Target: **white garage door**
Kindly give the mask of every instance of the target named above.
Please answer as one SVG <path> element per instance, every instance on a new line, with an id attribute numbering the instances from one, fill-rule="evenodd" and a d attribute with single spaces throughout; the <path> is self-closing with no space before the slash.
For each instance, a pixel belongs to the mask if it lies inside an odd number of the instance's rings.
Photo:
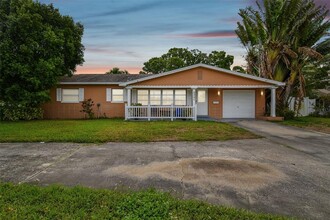
<path id="1" fill-rule="evenodd" d="M 224 90 L 223 93 L 223 118 L 255 118 L 255 90 Z"/>

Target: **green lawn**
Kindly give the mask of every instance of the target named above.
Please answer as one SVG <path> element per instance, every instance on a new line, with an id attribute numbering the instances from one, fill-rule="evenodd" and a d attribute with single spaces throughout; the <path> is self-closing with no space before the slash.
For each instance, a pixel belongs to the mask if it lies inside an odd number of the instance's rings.
<path id="1" fill-rule="evenodd" d="M 330 118 L 315 117 L 311 117 L 307 116 L 309 117 L 299 117 L 291 120 L 287 120 L 280 123 L 287 125 L 299 127 L 321 132 L 328 133 L 330 134 Z"/>
<path id="2" fill-rule="evenodd" d="M 133 192 L 126 192 L 122 191 L 93 189 L 82 187 L 75 187 L 71 188 L 62 186 L 54 186 L 42 187 L 24 184 L 20 185 L 16 185 L 8 183 L 0 183 L 0 219 L 286 219 L 283 217 L 265 214 L 260 214 L 240 209 L 229 208 L 221 206 L 217 206 L 194 200 L 180 200 L 173 197 L 166 193 L 157 192 L 152 190 Z"/>
<path id="3" fill-rule="evenodd" d="M 172 122 L 168 121 L 140 122 L 126 122 L 122 119 L 102 119 L 98 120 L 50 120 L 30 121 L 8 122 L 0 122 L 0 142 L 68 142 L 91 143 L 114 142 L 138 142 L 161 141 L 199 141 L 222 140 L 256 138 L 257 136 L 243 129 L 224 123 L 205 121 L 176 121 Z"/>

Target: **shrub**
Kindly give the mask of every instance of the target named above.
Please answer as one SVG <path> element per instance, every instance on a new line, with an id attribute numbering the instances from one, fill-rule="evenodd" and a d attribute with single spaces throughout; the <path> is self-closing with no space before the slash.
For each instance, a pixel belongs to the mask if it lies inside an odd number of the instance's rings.
<path id="1" fill-rule="evenodd" d="M 295 113 L 294 111 L 289 109 L 290 108 L 279 108 L 277 114 L 279 116 L 284 117 L 284 120 L 290 120 L 295 118 Z"/>
<path id="2" fill-rule="evenodd" d="M 131 106 L 142 106 L 142 104 L 140 103 L 132 103 Z"/>
<path id="3" fill-rule="evenodd" d="M 83 108 L 80 112 L 86 113 L 85 114 L 85 118 L 86 118 L 86 114 L 89 119 L 93 119 L 94 118 L 94 114 L 93 109 L 94 103 L 91 98 L 88 99 L 87 100 L 85 99 L 82 103 L 82 108 Z"/>
<path id="4" fill-rule="evenodd" d="M 6 103 L 2 101 L 0 101 L 0 120 L 13 121 L 23 120 L 27 120 L 42 119 L 43 117 L 43 111 L 40 107 L 36 107 L 30 106 L 26 104 L 16 103 Z"/>
<path id="5" fill-rule="evenodd" d="M 310 116 L 317 117 L 325 117 L 329 118 L 330 116 L 330 95 L 326 95 L 318 97 L 316 103 L 315 110 L 314 112 L 310 114 Z"/>

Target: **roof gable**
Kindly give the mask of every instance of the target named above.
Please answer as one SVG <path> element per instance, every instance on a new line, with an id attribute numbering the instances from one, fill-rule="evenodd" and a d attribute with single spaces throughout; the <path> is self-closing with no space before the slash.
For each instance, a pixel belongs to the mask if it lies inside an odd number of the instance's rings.
<path id="1" fill-rule="evenodd" d="M 204 64 L 197 64 L 190 66 L 186 67 L 163 73 L 150 75 L 144 78 L 130 81 L 121 84 L 122 86 L 133 85 L 198 85 L 263 85 L 282 86 L 286 84 L 273 80 L 266 79 L 259 77 L 254 76 L 247 74 L 236 72 Z"/>

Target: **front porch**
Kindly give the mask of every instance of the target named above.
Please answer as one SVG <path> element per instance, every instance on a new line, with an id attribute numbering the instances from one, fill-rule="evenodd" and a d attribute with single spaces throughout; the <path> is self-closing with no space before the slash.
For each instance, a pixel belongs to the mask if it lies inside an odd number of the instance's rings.
<path id="1" fill-rule="evenodd" d="M 172 121 L 176 119 L 184 119 L 197 121 L 199 117 L 206 117 L 219 120 L 227 118 L 262 118 L 265 113 L 265 89 L 271 89 L 271 102 L 270 117 L 275 118 L 276 116 L 275 102 L 276 90 L 277 87 L 271 86 L 239 86 L 235 87 L 215 86 L 174 87 L 170 88 L 163 86 L 157 87 L 127 87 L 126 90 L 125 120 L 155 120 L 166 119 Z M 238 96 L 248 94 L 249 100 L 245 97 L 237 98 L 236 102 L 232 101 L 232 97 Z M 240 111 L 241 115 L 230 114 L 231 112 Z M 230 94 L 235 96 L 230 96 Z"/>

